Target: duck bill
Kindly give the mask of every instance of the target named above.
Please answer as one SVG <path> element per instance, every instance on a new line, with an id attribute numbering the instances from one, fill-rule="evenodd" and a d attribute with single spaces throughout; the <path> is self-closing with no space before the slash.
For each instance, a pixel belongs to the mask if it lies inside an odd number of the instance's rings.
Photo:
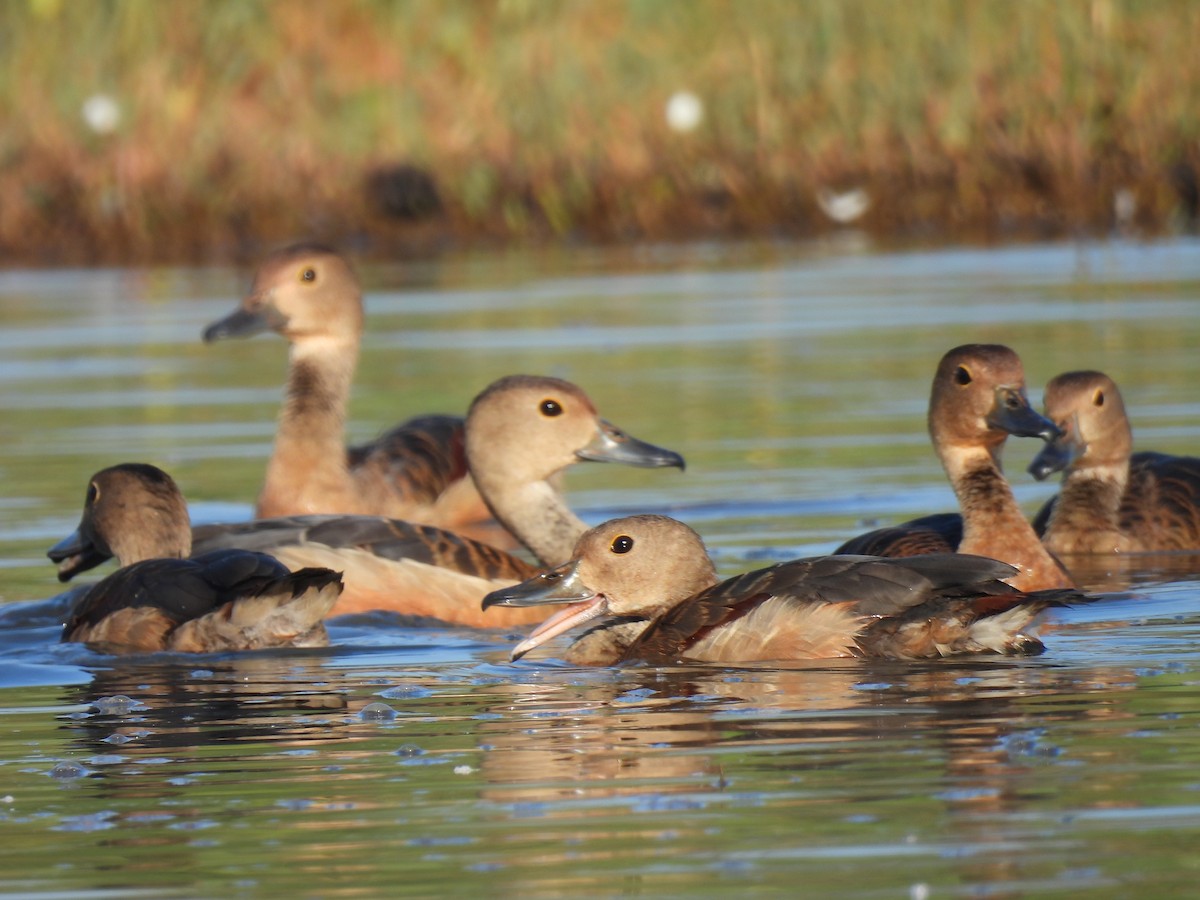
<path id="1" fill-rule="evenodd" d="M 1054 440 L 1061 432 L 1053 422 L 1036 412 L 1030 404 L 1023 388 L 1001 386 L 996 388 L 995 404 L 987 419 L 989 425 L 1001 429 L 1014 436 L 1021 437 L 1038 437 L 1048 441 Z"/>
<path id="2" fill-rule="evenodd" d="M 81 572 L 89 570 L 111 558 L 112 554 L 97 547 L 83 535 L 81 529 L 77 529 L 73 533 L 57 543 L 47 551 L 48 558 L 58 566 L 57 576 L 59 581 L 65 583 Z"/>
<path id="3" fill-rule="evenodd" d="M 587 587 L 578 574 L 579 561 L 575 560 L 542 573 L 519 584 L 492 592 L 483 599 L 482 605 L 485 610 L 493 606 L 524 607 L 546 605 L 569 604 L 566 608 L 551 616 L 534 630 L 511 651 L 510 660 L 515 661 L 542 644 L 564 633 L 606 614 L 608 606 L 606 598 Z"/>
<path id="4" fill-rule="evenodd" d="M 587 445 L 576 452 L 577 458 L 587 461 L 612 462 L 643 468 L 666 467 L 676 467 L 684 471 L 686 463 L 681 455 L 673 451 L 638 440 L 605 420 L 601 420 L 596 436 Z"/>
<path id="5" fill-rule="evenodd" d="M 1055 439 L 1048 441 L 1031 462 L 1026 470 L 1036 479 L 1041 481 L 1053 474 L 1070 468 L 1086 451 L 1086 445 L 1074 437 L 1076 429 L 1062 431 Z"/>
<path id="6" fill-rule="evenodd" d="M 268 330 L 279 330 L 286 320 L 269 301 L 257 302 L 258 294 L 247 299 L 246 304 L 254 302 L 256 308 L 250 309 L 244 304 L 227 316 L 209 325 L 203 332 L 203 342 L 208 343 L 229 338 L 240 338 L 253 336 Z"/>

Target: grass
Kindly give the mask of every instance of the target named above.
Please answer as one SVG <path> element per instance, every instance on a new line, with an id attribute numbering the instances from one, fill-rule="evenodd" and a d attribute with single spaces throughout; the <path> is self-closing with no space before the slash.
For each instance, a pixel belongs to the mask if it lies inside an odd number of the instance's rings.
<path id="1" fill-rule="evenodd" d="M 1150 231 L 1195 224 L 1200 150 L 1199 3 L 1125 0 L 990 2 L 963 0 L 795 0 L 399 2 L 191 2 L 187 0 L 0 0 L 0 259 L 199 259 L 259 253 L 263 245 L 309 235 L 364 249 L 422 248 L 440 240 L 584 237 L 606 239 L 814 232 L 832 227 L 814 199 L 820 188 L 866 187 L 873 201 L 860 226 L 879 234 L 1058 233 L 1112 229 L 1118 193 L 1134 204 L 1124 224 Z M 694 132 L 671 132 L 662 114 L 668 97 L 684 88 L 702 98 L 706 116 Z M 121 117 L 111 133 L 94 132 L 80 115 L 85 100 L 100 93 L 116 100 Z"/>

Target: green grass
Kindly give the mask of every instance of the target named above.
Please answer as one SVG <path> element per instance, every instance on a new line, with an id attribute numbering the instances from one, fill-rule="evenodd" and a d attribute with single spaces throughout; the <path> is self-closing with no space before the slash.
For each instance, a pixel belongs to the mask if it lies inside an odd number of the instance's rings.
<path id="1" fill-rule="evenodd" d="M 0 252 L 10 258 L 202 258 L 258 251 L 258 245 L 306 235 L 378 247 L 423 246 L 449 235 L 469 239 L 581 236 L 610 239 L 779 232 L 803 234 L 829 228 L 814 198 L 817 188 L 864 185 L 873 199 L 861 226 L 877 233 L 1062 232 L 1110 228 L 1116 190 L 1133 191 L 1137 225 L 1158 231 L 1192 216 L 1200 153 L 1199 3 L 1123 0 L 992 2 L 961 0 L 796 0 L 401 2 L 159 2 L 155 0 L 0 0 Z M 366 187 L 370 171 L 404 163 L 429 173 L 443 202 L 440 214 L 413 222 L 386 215 Z M 666 99 L 681 88 L 701 97 L 707 114 L 695 132 L 674 134 L 663 120 Z M 102 92 L 120 104 L 121 120 L 112 134 L 92 133 L 79 114 L 85 99 Z"/>

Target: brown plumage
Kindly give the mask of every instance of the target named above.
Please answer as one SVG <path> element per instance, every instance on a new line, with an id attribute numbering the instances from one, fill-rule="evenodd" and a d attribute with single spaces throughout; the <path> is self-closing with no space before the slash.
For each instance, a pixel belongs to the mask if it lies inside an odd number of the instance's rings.
<path id="1" fill-rule="evenodd" d="M 1053 424 L 1036 413 L 1028 403 L 1022 364 L 1015 351 L 1000 345 L 963 345 L 948 352 L 940 362 L 933 381 L 928 418 L 930 437 L 959 501 L 960 514 L 938 514 L 865 534 L 844 543 L 835 553 L 904 557 L 934 552 L 954 552 L 991 557 L 1015 566 L 1019 573 L 1006 580 L 1023 591 L 1072 586 L 1070 576 L 1042 544 L 1021 511 L 1002 472 L 1000 457 L 1007 435 L 1050 437 L 1058 432 Z"/>
<path id="2" fill-rule="evenodd" d="M 537 567 L 501 550 L 442 529 L 379 517 L 359 516 L 300 516 L 196 527 L 191 540 L 196 553 L 235 547 L 269 554 L 288 567 L 325 566 L 344 572 L 346 588 L 332 615 L 382 609 L 466 625 L 503 627 L 533 623 L 540 617 L 536 611 L 513 609 L 484 614 L 478 602 L 487 592 L 530 576 Z M 468 452 L 476 478 L 496 516 L 541 562 L 555 564 L 568 558 L 586 525 L 573 514 L 554 484 L 559 472 L 579 460 L 608 461 L 646 467 L 684 466 L 680 455 L 634 439 L 600 417 L 591 401 L 578 387 L 558 379 L 533 376 L 510 376 L 493 383 L 473 401 L 467 418 Z M 64 562 L 59 577 L 63 581 L 100 560 Z"/>
<path id="3" fill-rule="evenodd" d="M 1033 523 L 1048 549 L 1060 554 L 1132 553 L 1200 549 L 1200 459 L 1149 452 L 1132 453 L 1133 436 L 1122 397 L 1114 381 L 1099 371 L 1077 371 L 1058 375 L 1045 388 L 1045 412 L 1061 431 L 1032 462 L 1028 470 L 1040 480 L 1057 471 L 1064 471 L 1060 493 L 1045 504 Z"/>
<path id="4" fill-rule="evenodd" d="M 258 267 L 250 292 L 235 312 L 205 329 L 205 342 L 273 330 L 289 342 L 289 369 L 275 443 L 255 512 L 262 517 L 331 513 L 381 515 L 447 527 L 479 527 L 478 535 L 494 538 L 500 533 L 481 524 L 488 512 L 469 478 L 464 449 L 463 420 L 460 416 L 430 415 L 409 420 L 366 446 L 345 447 L 346 410 L 363 327 L 362 293 L 359 282 L 346 261 L 332 249 L 312 244 L 299 244 L 273 254 Z"/>
<path id="5" fill-rule="evenodd" d="M 566 659 L 579 664 L 605 664 L 634 659 L 657 661 L 684 659 L 725 663 L 851 657 L 922 659 L 970 653 L 1030 653 L 1042 650 L 1040 640 L 1022 631 L 1046 606 L 1086 599 L 1073 589 L 1024 593 L 999 580 L 1011 576 L 1013 567 L 990 559 L 962 554 L 941 554 L 894 559 L 854 556 L 831 556 L 791 561 L 719 582 L 699 535 L 682 523 L 662 516 L 645 515 L 612 520 L 582 535 L 571 562 L 484 598 L 484 606 L 573 604 L 544 623 L 512 651 L 514 659 L 558 635 L 583 624 L 591 627 L 567 650 Z"/>
<path id="6" fill-rule="evenodd" d="M 323 646 L 329 642 L 322 620 L 334 604 L 342 588 L 340 572 L 310 567 L 293 573 L 270 556 L 243 550 L 223 550 L 187 559 L 191 549 L 191 529 L 185 502 L 174 481 L 157 467 L 139 464 L 125 464 L 100 471 L 91 479 L 79 528 L 50 551 L 51 560 L 79 568 L 116 556 L 122 568 L 93 586 L 77 603 L 65 625 L 62 641 L 84 642 L 105 652 L 128 653 L 161 651 L 208 652 L 282 646 Z"/>

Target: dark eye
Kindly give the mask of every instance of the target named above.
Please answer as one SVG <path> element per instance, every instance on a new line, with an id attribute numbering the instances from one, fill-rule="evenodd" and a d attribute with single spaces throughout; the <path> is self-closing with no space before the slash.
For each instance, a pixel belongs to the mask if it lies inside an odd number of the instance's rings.
<path id="1" fill-rule="evenodd" d="M 1093 403 L 1097 407 L 1103 407 L 1105 400 L 1104 392 L 1102 390 L 1098 390 L 1095 395 Z"/>
<path id="2" fill-rule="evenodd" d="M 554 417 L 562 414 L 563 410 L 562 406 L 556 401 L 552 399 L 544 399 L 541 403 L 539 408 L 542 414 L 549 417 Z"/>
<path id="3" fill-rule="evenodd" d="M 302 280 L 306 282 L 314 282 L 317 276 L 315 270 L 312 268 L 305 268 L 301 275 Z"/>
<path id="4" fill-rule="evenodd" d="M 953 378 L 958 385 L 964 386 L 970 384 L 972 380 L 970 372 L 963 366 L 956 367 Z"/>
<path id="5" fill-rule="evenodd" d="M 627 535 L 622 534 L 615 537 L 611 543 L 610 548 L 613 553 L 622 554 L 629 552 L 634 547 L 634 542 L 632 538 Z"/>
<path id="6" fill-rule="evenodd" d="M 98 500 L 100 493 L 97 483 L 93 482 L 89 485 L 85 502 L 88 506 L 93 504 Z"/>

